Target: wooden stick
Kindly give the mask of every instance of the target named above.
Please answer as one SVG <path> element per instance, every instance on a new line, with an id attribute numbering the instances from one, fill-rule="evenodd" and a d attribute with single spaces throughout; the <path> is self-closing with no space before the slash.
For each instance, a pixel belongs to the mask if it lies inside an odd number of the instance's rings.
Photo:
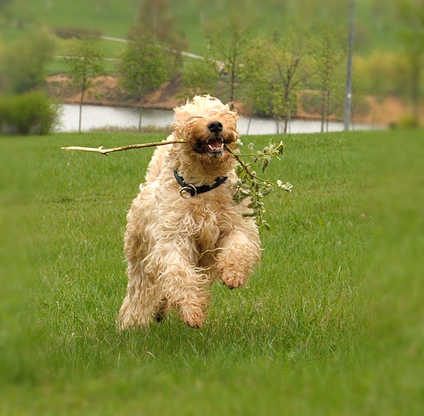
<path id="1" fill-rule="evenodd" d="M 181 143 L 185 143 L 185 140 L 180 140 L 176 141 L 165 141 L 153 143 L 140 144 L 136 144 L 130 145 L 114 148 L 105 149 L 101 146 L 97 148 L 81 147 L 75 146 L 65 147 L 61 147 L 62 150 L 73 151 L 78 151 L 93 152 L 102 154 L 107 156 L 109 153 L 128 150 L 145 148 L 159 146 L 174 144 Z"/>

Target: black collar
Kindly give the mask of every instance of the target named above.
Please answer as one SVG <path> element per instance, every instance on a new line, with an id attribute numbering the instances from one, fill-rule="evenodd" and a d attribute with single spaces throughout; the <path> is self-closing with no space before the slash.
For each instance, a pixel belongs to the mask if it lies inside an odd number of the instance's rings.
<path id="1" fill-rule="evenodd" d="M 178 173 L 176 168 L 174 171 L 174 175 L 177 181 L 181 186 L 180 195 L 184 198 L 194 197 L 198 194 L 204 193 L 212 190 L 216 188 L 225 182 L 229 177 L 217 177 L 213 185 L 208 185 L 196 186 L 192 184 L 187 184 L 184 180 Z"/>

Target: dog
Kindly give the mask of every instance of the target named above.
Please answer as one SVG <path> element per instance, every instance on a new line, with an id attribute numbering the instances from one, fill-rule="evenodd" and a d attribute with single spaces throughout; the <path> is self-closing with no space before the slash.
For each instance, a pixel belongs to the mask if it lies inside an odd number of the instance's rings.
<path id="1" fill-rule="evenodd" d="M 238 204 L 233 198 L 237 189 L 236 160 L 234 155 L 238 150 L 237 112 L 231 110 L 218 99 L 208 96 L 196 96 L 184 105 L 175 109 L 175 121 L 172 134 L 165 141 L 185 140 L 184 142 L 157 147 L 148 166 L 145 183 L 140 185 L 140 192 L 133 202 L 127 217 L 127 225 L 125 235 L 125 253 L 128 265 L 127 272 L 128 282 L 127 291 L 117 319 L 119 329 L 137 329 L 145 327 L 154 319 L 160 323 L 172 308 L 177 309 L 184 323 L 193 328 L 200 328 L 204 322 L 209 299 L 208 289 L 214 281 L 221 280 L 230 290 L 245 285 L 253 267 L 259 262 L 261 250 L 258 229 L 253 218 L 244 215 L 248 210 L 248 199 Z"/>

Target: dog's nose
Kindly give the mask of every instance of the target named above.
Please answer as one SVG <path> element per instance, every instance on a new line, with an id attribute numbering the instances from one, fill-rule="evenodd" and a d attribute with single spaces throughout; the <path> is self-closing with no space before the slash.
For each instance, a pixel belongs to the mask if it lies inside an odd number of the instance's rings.
<path id="1" fill-rule="evenodd" d="M 211 121 L 207 126 L 212 133 L 218 133 L 222 131 L 223 127 L 222 123 L 219 121 Z"/>

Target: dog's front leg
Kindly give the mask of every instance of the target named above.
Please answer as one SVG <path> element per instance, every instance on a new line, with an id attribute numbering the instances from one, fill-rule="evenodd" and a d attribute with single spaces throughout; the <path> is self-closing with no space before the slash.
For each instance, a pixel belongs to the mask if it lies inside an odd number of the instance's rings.
<path id="1" fill-rule="evenodd" d="M 217 261 L 217 266 L 220 277 L 224 284 L 231 289 L 245 285 L 251 271 L 255 264 L 259 262 L 260 258 L 260 251 L 259 238 L 257 233 L 247 233 L 242 230 L 234 230 L 229 236 L 225 238 L 221 244 L 222 250 L 218 256 Z"/>
<path id="2" fill-rule="evenodd" d="M 209 296 L 205 290 L 207 281 L 206 275 L 196 266 L 197 263 L 194 243 L 188 239 L 179 238 L 175 241 L 169 241 L 164 244 L 159 244 L 157 253 L 158 274 L 163 290 L 163 292 L 171 306 L 177 307 L 181 314 L 183 321 L 189 326 L 195 328 L 201 327 L 205 318 L 205 310 L 208 304 Z"/>

